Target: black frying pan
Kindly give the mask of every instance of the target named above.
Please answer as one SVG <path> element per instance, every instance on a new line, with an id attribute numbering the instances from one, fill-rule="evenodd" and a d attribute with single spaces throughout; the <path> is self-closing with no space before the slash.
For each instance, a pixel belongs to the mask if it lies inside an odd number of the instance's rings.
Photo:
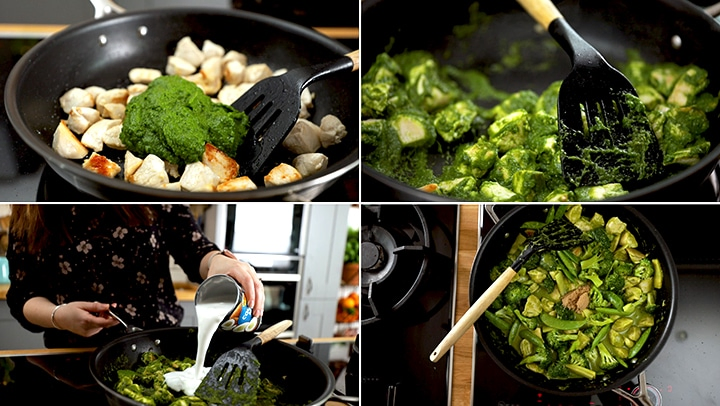
<path id="1" fill-rule="evenodd" d="M 178 327 L 143 331 L 127 335 L 112 341 L 96 350 L 90 360 L 90 370 L 93 377 L 103 390 L 109 403 L 114 406 L 140 406 L 141 404 L 116 392 L 113 388 L 118 379 L 116 373 L 117 369 L 135 369 L 140 355 L 149 350 L 173 358 L 195 357 L 197 348 L 197 329 L 192 327 Z M 253 351 L 260 362 L 261 377 L 269 379 L 283 388 L 284 394 L 280 400 L 288 404 L 322 405 L 333 396 L 335 380 L 330 368 L 312 354 L 294 345 L 277 340 L 272 340 L 262 346 L 256 347 Z M 224 352 L 251 338 L 251 333 L 231 333 L 218 331 L 212 338 L 205 366 L 210 366 Z"/>
<path id="2" fill-rule="evenodd" d="M 348 134 L 342 142 L 323 151 L 330 158 L 327 170 L 292 184 L 269 188 L 262 187 L 262 178 L 256 179 L 259 189 L 255 191 L 224 193 L 196 193 L 161 190 L 133 185 L 119 179 L 109 179 L 82 169 L 80 163 L 62 158 L 51 149 L 52 135 L 60 119 L 65 118 L 57 99 L 70 88 L 97 85 L 109 88 L 129 84 L 127 77 L 130 68 L 144 66 L 164 70 L 168 54 L 172 55 L 176 42 L 188 34 L 199 44 L 206 38 L 229 49 L 248 54 L 249 63 L 264 62 L 274 69 L 304 66 L 336 59 L 350 51 L 347 47 L 311 29 L 278 19 L 240 10 L 197 9 L 183 8 L 130 12 L 74 25 L 42 41 L 21 58 L 9 75 L 5 91 L 5 104 L 10 121 L 21 138 L 48 162 L 50 167 L 78 189 L 100 198 L 112 200 L 226 200 L 266 199 L 311 200 L 326 189 L 339 177 L 351 170 L 357 170 L 359 156 L 358 139 L 358 97 L 357 73 L 342 75 L 315 83 L 309 87 L 316 95 L 312 117 L 317 123 L 326 114 L 334 114 L 346 125 Z M 281 152 L 278 161 L 290 162 Z M 122 162 L 119 154 L 113 158 Z"/>
<path id="3" fill-rule="evenodd" d="M 638 362 L 630 365 L 628 369 L 619 368 L 606 373 L 607 378 L 590 382 L 584 379 L 577 379 L 562 381 L 551 381 L 540 375 L 521 367 L 516 366 L 520 359 L 516 353 L 503 351 L 507 344 L 507 339 L 483 317 L 475 322 L 475 328 L 482 344 L 492 359 L 508 374 L 523 384 L 544 392 L 564 396 L 583 396 L 595 394 L 617 388 L 629 381 L 647 368 L 661 350 L 671 332 L 677 305 L 678 276 L 675 263 L 669 250 L 662 237 L 654 226 L 636 210 L 627 206 L 601 204 L 584 206 L 584 214 L 591 217 L 594 212 L 601 214 L 606 221 L 615 215 L 628 224 L 628 229 L 632 230 L 638 241 L 640 251 L 660 260 L 665 271 L 663 287 L 659 293 L 657 303 L 667 302 L 660 312 L 655 315 L 655 324 L 645 346 L 638 355 Z M 520 230 L 520 226 L 526 221 L 545 221 L 547 206 L 543 205 L 515 206 L 503 216 L 482 239 L 480 247 L 473 263 L 470 284 L 470 303 L 475 302 L 491 283 L 489 273 L 491 268 L 505 258 L 509 249 Z M 559 388 L 559 383 L 568 384 L 566 388 Z"/>
<path id="4" fill-rule="evenodd" d="M 564 79 L 571 68 L 566 54 L 557 46 L 547 47 L 553 40 L 545 31 L 536 29 L 534 22 L 515 1 L 489 2 L 460 1 L 444 3 L 442 7 L 416 8 L 410 0 L 366 0 L 363 4 L 362 22 L 363 75 L 381 51 L 395 54 L 410 50 L 428 50 L 442 63 L 464 68 L 474 68 L 488 73 L 492 83 L 502 90 L 510 92 L 526 89 L 542 92 L 552 81 Z M 555 2 L 570 24 L 614 65 L 626 59 L 626 49 L 637 49 L 648 62 L 669 61 L 681 64 L 695 63 L 709 71 L 712 92 L 716 95 L 720 86 L 720 62 L 713 51 L 720 40 L 720 25 L 699 8 L 684 0 L 565 0 Z M 687 199 L 689 190 L 694 193 L 712 171 L 720 158 L 720 123 L 715 115 L 705 136 L 712 144 L 711 151 L 697 164 L 673 176 L 614 200 L 674 201 Z M 363 199 L 370 201 L 400 200 L 423 201 L 449 201 L 446 198 L 418 191 L 363 165 Z M 522 49 L 523 64 L 498 72 L 492 71 L 510 51 L 511 45 L 519 41 L 527 42 Z M 474 30 L 453 31 L 456 26 L 471 27 L 476 23 L 482 28 Z M 411 9 L 417 14 L 416 18 L 397 18 Z M 673 36 L 681 38 L 681 47 L 673 47 Z M 473 2 L 480 6 L 474 14 L 468 10 Z"/>

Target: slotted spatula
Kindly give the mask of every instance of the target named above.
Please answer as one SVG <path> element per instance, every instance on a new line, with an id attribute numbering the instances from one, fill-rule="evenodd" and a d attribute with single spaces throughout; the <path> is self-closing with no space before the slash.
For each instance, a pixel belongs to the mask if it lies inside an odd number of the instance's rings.
<path id="1" fill-rule="evenodd" d="M 254 404 L 257 397 L 257 389 L 260 382 L 260 362 L 252 351 L 255 346 L 264 344 L 271 340 L 287 329 L 293 324 L 291 320 L 284 320 L 273 325 L 251 339 L 223 354 L 217 359 L 195 392 L 195 395 L 209 403 L 221 405 Z"/>
<path id="2" fill-rule="evenodd" d="M 558 103 L 559 139 L 563 150 L 562 169 L 565 180 L 576 187 L 612 183 L 620 183 L 629 188 L 638 188 L 653 182 L 662 171 L 662 151 L 645 114 L 644 107 L 637 98 L 637 92 L 627 78 L 605 60 L 603 56 L 573 29 L 550 0 L 516 0 L 554 38 L 570 57 L 573 68 L 560 87 Z"/>
<path id="3" fill-rule="evenodd" d="M 331 74 L 356 71 L 359 66 L 359 50 L 355 50 L 336 60 L 311 66 L 295 68 L 281 75 L 264 79 L 256 84 L 233 103 L 234 108 L 247 114 L 250 121 L 250 129 L 239 152 L 240 174 L 251 177 L 260 171 L 271 154 L 287 135 L 297 120 L 301 107 L 301 93 L 310 84 Z"/>
<path id="4" fill-rule="evenodd" d="M 536 234 L 529 238 L 525 248 L 514 261 L 488 288 L 473 304 L 468 310 L 458 321 L 430 355 L 430 360 L 435 363 L 444 356 L 447 352 L 487 309 L 511 281 L 517 272 L 533 254 L 545 250 L 561 250 L 583 245 L 589 241 L 580 229 L 570 222 L 567 217 L 563 216 L 550 222 L 538 229 Z"/>

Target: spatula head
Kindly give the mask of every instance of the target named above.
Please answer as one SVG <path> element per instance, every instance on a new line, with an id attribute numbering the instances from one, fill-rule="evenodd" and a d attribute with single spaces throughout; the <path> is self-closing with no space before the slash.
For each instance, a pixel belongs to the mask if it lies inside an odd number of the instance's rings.
<path id="1" fill-rule="evenodd" d="M 533 244 L 540 249 L 561 250 L 583 245 L 587 244 L 591 240 L 580 229 L 564 216 L 563 216 L 548 223 L 539 229 L 532 239 Z"/>
<path id="2" fill-rule="evenodd" d="M 236 348 L 223 354 L 213 365 L 194 394 L 209 403 L 221 405 L 232 405 L 255 404 L 257 397 L 257 390 L 260 384 L 260 362 L 250 348 Z"/>
<path id="3" fill-rule="evenodd" d="M 637 188 L 653 182 L 662 172 L 663 156 L 657 138 L 652 130 L 643 105 L 630 81 L 603 58 L 601 54 L 576 34 L 562 18 L 552 22 L 549 30 L 571 56 L 573 68 L 560 87 L 558 98 L 559 141 L 563 151 L 562 166 L 564 178 L 575 187 L 620 183 L 627 188 Z"/>

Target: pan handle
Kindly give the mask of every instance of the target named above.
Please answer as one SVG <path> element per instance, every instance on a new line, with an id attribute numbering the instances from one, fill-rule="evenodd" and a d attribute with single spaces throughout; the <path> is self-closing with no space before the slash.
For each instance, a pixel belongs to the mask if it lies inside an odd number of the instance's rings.
<path id="1" fill-rule="evenodd" d="M 118 5 L 112 0 L 90 0 L 95 10 L 94 18 L 97 19 L 114 14 L 120 14 L 125 13 L 126 10 L 122 7 Z"/>

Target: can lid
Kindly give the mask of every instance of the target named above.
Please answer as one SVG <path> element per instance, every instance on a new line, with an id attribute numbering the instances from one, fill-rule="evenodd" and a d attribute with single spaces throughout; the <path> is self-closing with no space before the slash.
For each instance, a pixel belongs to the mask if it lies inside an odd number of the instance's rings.
<path id="1" fill-rule="evenodd" d="M 241 300 L 242 294 L 242 289 L 238 283 L 231 277 L 227 275 L 214 275 L 209 277 L 199 285 L 195 295 L 195 305 L 202 304 L 224 302 L 238 304 Z"/>

